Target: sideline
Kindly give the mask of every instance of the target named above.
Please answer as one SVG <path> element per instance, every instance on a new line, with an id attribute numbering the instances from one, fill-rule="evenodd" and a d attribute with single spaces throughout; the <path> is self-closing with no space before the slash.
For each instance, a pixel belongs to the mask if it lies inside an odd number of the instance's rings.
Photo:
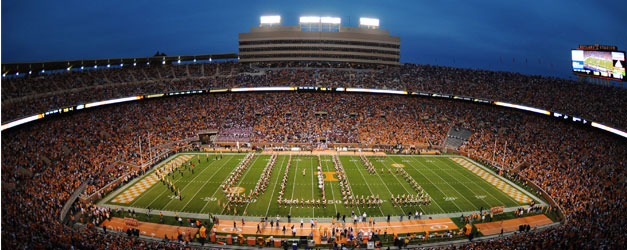
<path id="1" fill-rule="evenodd" d="M 549 204 L 543 201 L 543 199 L 538 198 L 536 195 L 532 194 L 523 188 L 504 177 L 499 175 L 495 172 L 481 164 L 478 163 L 472 159 L 460 155 L 460 157 L 465 159 L 474 164 L 498 178 L 530 197 L 535 201 L 542 205 L 548 206 Z"/>

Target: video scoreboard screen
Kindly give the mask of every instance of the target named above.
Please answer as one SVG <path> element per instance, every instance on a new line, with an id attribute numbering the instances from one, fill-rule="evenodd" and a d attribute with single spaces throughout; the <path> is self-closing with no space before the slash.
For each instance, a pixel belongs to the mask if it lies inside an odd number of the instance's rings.
<path id="1" fill-rule="evenodd" d="M 618 80 L 625 80 L 626 69 L 625 68 L 625 52 L 615 51 L 582 50 L 576 49 L 578 50 L 572 50 L 572 65 L 574 73 L 588 75 L 596 77 L 608 78 Z"/>

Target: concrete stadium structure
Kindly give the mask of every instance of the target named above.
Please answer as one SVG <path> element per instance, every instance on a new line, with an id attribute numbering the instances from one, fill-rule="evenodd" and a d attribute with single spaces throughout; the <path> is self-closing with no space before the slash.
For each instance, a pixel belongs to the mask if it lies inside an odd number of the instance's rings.
<path id="1" fill-rule="evenodd" d="M 259 27 L 252 27 L 249 33 L 239 33 L 239 62 L 306 61 L 342 62 L 355 63 L 367 63 L 393 65 L 400 65 L 400 36 L 390 36 L 389 31 L 378 29 L 378 24 L 374 26 L 359 25 L 361 27 L 340 27 L 339 19 L 334 23 L 326 23 L 322 21 L 305 21 L 301 18 L 300 26 L 263 25 Z"/>

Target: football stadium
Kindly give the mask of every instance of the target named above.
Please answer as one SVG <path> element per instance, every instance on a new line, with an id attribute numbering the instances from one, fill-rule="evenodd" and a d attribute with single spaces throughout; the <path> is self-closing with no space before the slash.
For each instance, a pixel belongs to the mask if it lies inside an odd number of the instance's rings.
<path id="1" fill-rule="evenodd" d="M 382 28 L 383 19 L 361 17 L 352 25 L 340 17 L 307 15 L 289 21 L 279 15 L 261 16 L 249 30 L 237 30 L 237 52 L 170 55 L 157 52 L 154 56 L 88 59 L 2 62 L 2 247 L 8 249 L 337 249 L 625 249 L 625 194 L 627 158 L 627 90 L 624 86 L 625 53 L 616 46 L 573 45 L 562 53 L 571 51 L 574 79 L 454 66 L 412 63 L 401 60 L 404 37 Z"/>

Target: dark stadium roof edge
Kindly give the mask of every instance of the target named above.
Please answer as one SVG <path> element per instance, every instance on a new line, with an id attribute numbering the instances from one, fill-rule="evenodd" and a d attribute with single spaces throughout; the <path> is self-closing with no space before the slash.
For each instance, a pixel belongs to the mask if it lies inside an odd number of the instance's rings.
<path id="1" fill-rule="evenodd" d="M 64 70 L 73 68 L 88 67 L 112 65 L 133 65 L 134 63 L 141 64 L 152 63 L 150 64 L 169 63 L 179 61 L 191 61 L 196 60 L 200 61 L 207 60 L 220 60 L 237 59 L 238 55 L 235 53 L 223 53 L 219 54 L 203 54 L 193 55 L 171 56 L 136 57 L 116 58 L 89 59 L 73 60 L 43 61 L 45 62 L 28 62 L 2 63 L 2 74 L 26 73 L 30 71 L 37 72 L 44 70 L 54 71 L 55 70 Z"/>

